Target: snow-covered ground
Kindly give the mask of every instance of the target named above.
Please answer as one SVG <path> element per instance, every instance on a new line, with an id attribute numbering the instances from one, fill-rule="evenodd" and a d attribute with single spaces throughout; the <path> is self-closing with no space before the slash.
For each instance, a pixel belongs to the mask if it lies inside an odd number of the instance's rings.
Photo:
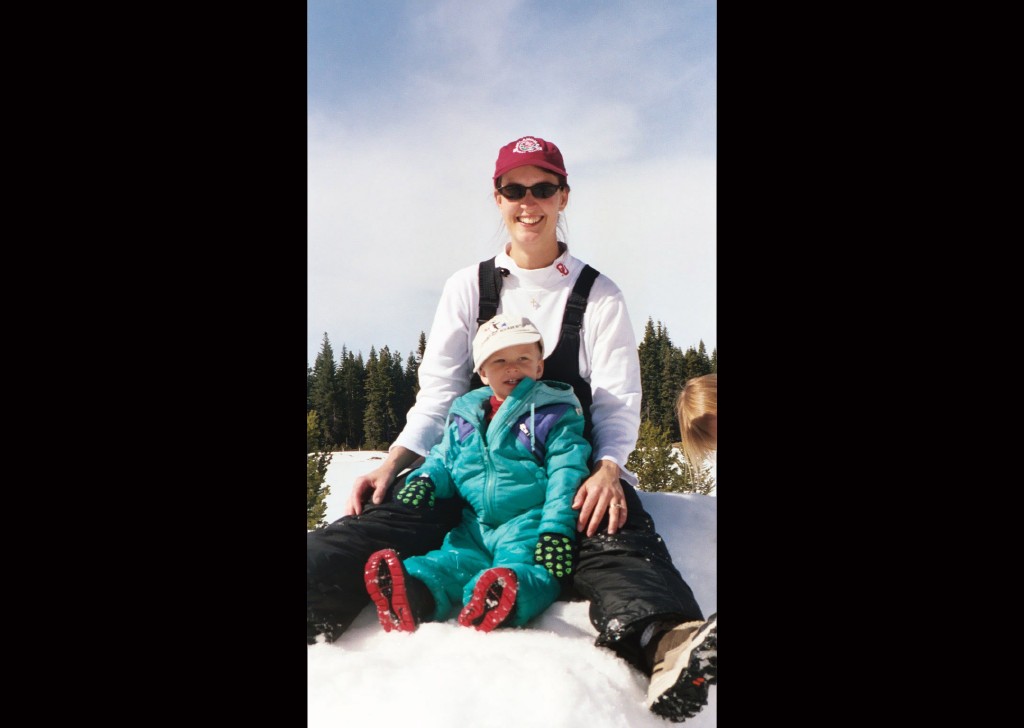
<path id="1" fill-rule="evenodd" d="M 593 645 L 597 632 L 589 622 L 586 602 L 558 602 L 524 629 L 501 629 L 486 633 L 462 627 L 453 619 L 444 623 L 425 623 L 414 633 L 384 632 L 369 606 L 335 644 L 318 643 L 307 648 L 308 726 L 312 728 L 381 723 L 412 728 L 492 727 L 597 728 L 663 728 L 672 724 L 646 709 L 647 678 L 608 650 Z M 717 497 L 658 493 L 639 494 L 706 616 L 717 611 Z M 372 451 L 335 452 L 325 480 L 332 490 L 327 499 L 327 522 L 340 518 L 354 478 L 376 467 L 385 453 Z M 717 685 L 710 688 L 709 703 L 698 715 L 681 724 L 690 728 L 711 728 L 717 725 Z"/>

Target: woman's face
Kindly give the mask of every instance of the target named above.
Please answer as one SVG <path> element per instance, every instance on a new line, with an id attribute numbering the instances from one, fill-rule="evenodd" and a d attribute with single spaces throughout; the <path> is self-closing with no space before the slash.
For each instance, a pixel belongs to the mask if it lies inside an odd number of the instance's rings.
<path id="1" fill-rule="evenodd" d="M 558 213 L 566 207 L 569 191 L 562 187 L 553 196 L 546 199 L 537 199 L 530 190 L 520 200 L 508 200 L 495 189 L 494 195 L 504 222 L 509 232 L 513 245 L 528 251 L 541 247 L 555 244 L 557 237 L 557 225 Z M 542 182 L 558 184 L 558 177 L 553 173 L 535 166 L 523 166 L 511 170 L 503 175 L 500 180 L 500 185 L 519 184 L 529 187 Z"/>

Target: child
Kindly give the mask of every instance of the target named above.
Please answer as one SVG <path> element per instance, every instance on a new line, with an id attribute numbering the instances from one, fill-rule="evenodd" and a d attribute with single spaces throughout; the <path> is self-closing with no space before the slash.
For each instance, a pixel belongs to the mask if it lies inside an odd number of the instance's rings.
<path id="1" fill-rule="evenodd" d="M 683 452 L 686 460 L 693 469 L 698 469 L 707 461 L 711 461 L 712 473 L 716 469 L 717 451 L 717 372 L 693 378 L 688 380 L 678 398 L 676 407 L 680 425 Z"/>
<path id="2" fill-rule="evenodd" d="M 584 411 L 570 385 L 552 381 L 539 381 L 544 369 L 542 334 L 528 319 L 500 314 L 483 324 L 473 340 L 473 364 L 484 385 L 456 399 L 449 411 L 444 436 L 396 494 L 395 499 L 413 508 L 432 508 L 436 499 L 460 495 L 466 502 L 460 524 L 448 533 L 439 549 L 402 560 L 393 548 L 372 553 L 365 566 L 365 584 L 384 630 L 414 631 L 422 621 L 445 621 L 454 607 L 461 607 L 457 622 L 487 633 L 500 625 L 522 626 L 553 603 L 572 576 L 577 514 L 570 506 L 578 487 L 589 475 L 590 444 L 584 438 Z"/>

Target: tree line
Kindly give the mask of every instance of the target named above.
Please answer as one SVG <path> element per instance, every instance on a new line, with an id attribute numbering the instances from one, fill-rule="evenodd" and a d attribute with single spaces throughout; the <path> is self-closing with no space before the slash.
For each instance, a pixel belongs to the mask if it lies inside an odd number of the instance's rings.
<path id="1" fill-rule="evenodd" d="M 327 334 L 323 338 L 321 349 L 312 367 L 307 364 L 307 414 L 315 411 L 318 421 L 317 450 L 386 449 L 404 427 L 406 414 L 414 403 L 418 388 L 418 370 L 426 345 L 426 335 L 421 331 L 417 349 L 406 357 L 386 345 L 379 350 L 372 346 L 367 360 L 343 346 L 337 359 Z M 690 378 L 717 371 L 717 348 L 708 356 L 703 340 L 684 351 L 672 343 L 666 326 L 649 318 L 638 351 L 642 383 L 641 421 L 667 429 L 670 439 L 677 442 L 680 436 L 675 410 L 675 401 L 685 382 Z"/>
<path id="2" fill-rule="evenodd" d="M 324 477 L 331 451 L 360 449 L 385 451 L 405 426 L 406 414 L 414 403 L 418 389 L 418 371 L 426 345 L 426 334 L 421 332 L 416 350 L 406 357 L 384 345 L 379 351 L 372 346 L 367 360 L 343 346 L 337 359 L 326 332 L 314 364 L 307 367 L 307 517 L 309 529 L 323 524 Z M 640 433 L 636 451 L 631 455 L 627 466 L 641 477 L 642 489 L 706 493 L 710 486 L 705 473 L 689 467 L 671 448 L 681 438 L 674 402 L 688 379 L 717 371 L 717 348 L 708 356 L 703 340 L 684 351 L 671 342 L 666 326 L 649 318 L 638 350 L 642 388 Z"/>

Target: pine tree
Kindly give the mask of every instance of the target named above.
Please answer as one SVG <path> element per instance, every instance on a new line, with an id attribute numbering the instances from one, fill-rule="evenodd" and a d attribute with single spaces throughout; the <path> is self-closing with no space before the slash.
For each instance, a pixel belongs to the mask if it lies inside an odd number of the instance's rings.
<path id="1" fill-rule="evenodd" d="M 386 346 L 382 350 L 380 357 L 372 346 L 366 368 L 365 391 L 366 402 L 363 420 L 364 432 L 364 444 L 369 449 L 386 449 L 390 442 L 389 438 L 395 433 L 396 417 L 393 409 L 394 387 L 390 354 Z"/>
<path id="2" fill-rule="evenodd" d="M 410 353 L 407 359 L 401 385 L 402 399 L 398 411 L 403 428 L 406 415 L 415 402 L 416 393 L 418 392 L 418 369 L 420 361 L 414 354 Z"/>
<path id="3" fill-rule="evenodd" d="M 329 486 L 324 483 L 328 466 L 332 458 L 332 452 L 323 451 L 323 429 L 315 411 L 309 411 L 307 415 L 307 529 L 311 530 L 326 525 L 325 519 L 326 513 L 326 497 L 330 491 Z"/>
<path id="4" fill-rule="evenodd" d="M 419 337 L 416 355 L 417 362 L 418 364 L 422 362 L 425 352 L 427 341 L 425 333 L 421 330 Z"/>
<path id="5" fill-rule="evenodd" d="M 627 468 L 637 474 L 639 481 L 638 487 L 642 490 L 652 492 L 663 491 L 682 492 L 685 485 L 682 473 L 681 463 L 678 453 L 671 445 L 667 430 L 648 421 L 642 421 L 640 427 L 636 448 L 627 460 Z"/>
<path id="6" fill-rule="evenodd" d="M 686 363 L 686 379 L 697 377 L 714 371 L 711 360 L 708 358 L 703 340 L 700 340 L 699 345 L 696 349 L 691 346 L 684 355 Z"/>
<path id="7" fill-rule="evenodd" d="M 312 369 L 307 362 L 307 413 L 313 409 L 312 394 L 312 384 L 313 380 Z"/>
<path id="8" fill-rule="evenodd" d="M 641 403 L 641 420 L 660 419 L 658 412 L 660 389 L 660 379 L 663 361 L 661 354 L 662 344 L 661 326 L 660 321 L 656 330 L 652 319 L 648 318 L 643 339 L 638 347 L 638 354 L 640 369 L 642 390 Z"/>
<path id="9" fill-rule="evenodd" d="M 359 448 L 363 442 L 363 422 L 365 410 L 365 383 L 366 373 L 362 355 L 355 356 L 343 346 L 341 360 L 339 364 L 338 375 L 339 400 L 342 413 L 341 444 L 346 448 Z"/>
<path id="10" fill-rule="evenodd" d="M 407 390 L 405 377 L 400 352 L 391 353 L 386 345 L 381 352 L 381 364 L 386 373 L 390 390 L 384 436 L 384 441 L 390 444 L 397 438 L 405 424 L 407 411 L 410 406 L 410 394 Z"/>
<path id="11" fill-rule="evenodd" d="M 686 462 L 680 450 L 670 443 L 667 428 L 659 427 L 648 421 L 643 421 L 640 426 L 639 435 L 636 448 L 627 460 L 627 468 L 637 474 L 639 482 L 639 489 L 650 492 L 709 493 L 714 484 L 707 469 L 694 470 Z"/>
<path id="12" fill-rule="evenodd" d="M 310 389 L 311 409 L 317 412 L 321 426 L 328 435 L 329 450 L 339 443 L 343 417 L 340 412 L 335 362 L 332 348 L 326 333 L 324 334 L 321 350 L 315 361 Z"/>
<path id="13" fill-rule="evenodd" d="M 678 347 L 672 346 L 666 331 L 666 341 L 667 345 L 664 352 L 664 360 L 660 384 L 660 400 L 658 409 L 660 421 L 652 421 L 666 430 L 670 441 L 679 440 L 679 425 L 675 410 L 675 404 L 685 381 L 685 361 L 683 353 Z"/>
<path id="14" fill-rule="evenodd" d="M 422 363 L 426 347 L 426 338 L 425 333 L 421 331 L 417 348 L 415 355 L 411 354 L 407 362 L 406 375 L 406 386 L 410 388 L 412 403 L 414 403 L 419 390 L 418 373 L 419 368 Z"/>

